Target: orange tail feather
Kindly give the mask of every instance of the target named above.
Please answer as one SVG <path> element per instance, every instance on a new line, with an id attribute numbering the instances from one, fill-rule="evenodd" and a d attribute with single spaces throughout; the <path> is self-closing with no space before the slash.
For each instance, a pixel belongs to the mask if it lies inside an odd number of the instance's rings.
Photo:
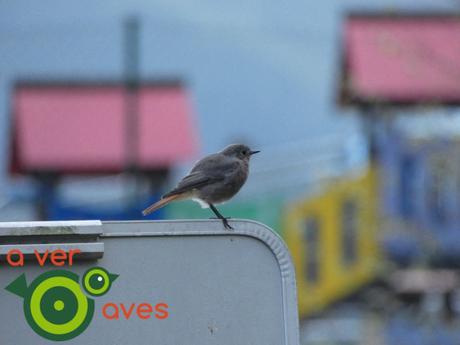
<path id="1" fill-rule="evenodd" d="M 180 197 L 180 195 L 174 195 L 170 196 L 163 198 L 142 211 L 142 214 L 145 216 L 168 204 L 170 202 Z"/>

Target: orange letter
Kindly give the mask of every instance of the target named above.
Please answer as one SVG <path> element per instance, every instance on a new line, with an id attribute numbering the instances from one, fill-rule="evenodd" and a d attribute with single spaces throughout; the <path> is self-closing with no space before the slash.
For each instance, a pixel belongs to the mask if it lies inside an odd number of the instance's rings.
<path id="1" fill-rule="evenodd" d="M 108 303 L 103 306 L 102 311 L 103 316 L 107 319 L 110 320 L 116 319 L 117 321 L 119 318 L 119 311 L 117 305 L 113 303 Z M 106 310 L 110 307 L 112 307 L 114 311 L 114 313 L 112 314 L 108 314 Z"/>
<path id="2" fill-rule="evenodd" d="M 129 320 L 135 306 L 135 303 L 133 303 L 131 304 L 129 309 L 127 311 L 125 308 L 123 303 L 120 303 L 120 306 L 124 315 L 127 320 Z"/>
<path id="3" fill-rule="evenodd" d="M 81 253 L 82 252 L 78 249 L 71 249 L 69 252 L 69 266 L 72 266 L 73 264 L 73 255 Z"/>
<path id="4" fill-rule="evenodd" d="M 159 303 L 155 305 L 155 311 L 157 312 L 154 316 L 158 319 L 164 319 L 168 318 L 169 314 L 167 309 L 169 308 L 168 304 L 164 303 Z"/>
<path id="5" fill-rule="evenodd" d="M 65 264 L 65 260 L 67 260 L 67 253 L 59 248 L 51 253 L 51 261 L 53 265 L 58 266 L 62 266 Z"/>
<path id="6" fill-rule="evenodd" d="M 43 257 L 41 257 L 37 250 L 34 250 L 35 255 L 39 264 L 41 265 L 39 266 L 44 266 L 46 260 L 49 252 L 47 249 L 46 251 L 43 255 Z"/>
<path id="7" fill-rule="evenodd" d="M 9 265 L 13 267 L 24 266 L 24 257 L 22 252 L 18 249 L 13 249 L 7 252 L 7 261 L 9 264 Z M 14 255 L 18 255 L 18 260 L 16 261 L 14 261 L 12 257 Z"/>
<path id="8" fill-rule="evenodd" d="M 138 306 L 137 310 L 137 314 L 139 318 L 144 319 L 148 319 L 152 316 L 150 315 L 153 311 L 152 305 L 147 303 L 142 303 Z M 143 315 L 144 314 L 146 315 Z"/>

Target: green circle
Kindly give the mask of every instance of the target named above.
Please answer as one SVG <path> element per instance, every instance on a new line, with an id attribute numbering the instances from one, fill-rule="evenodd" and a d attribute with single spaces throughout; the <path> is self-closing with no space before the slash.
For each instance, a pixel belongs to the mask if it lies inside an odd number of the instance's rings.
<path id="1" fill-rule="evenodd" d="M 94 296 L 99 296 L 103 295 L 109 291 L 111 284 L 109 273 L 103 268 L 97 267 L 98 268 L 93 268 L 89 270 L 84 274 L 83 281 L 83 285 L 86 291 L 90 294 Z"/>
<path id="2" fill-rule="evenodd" d="M 55 324 L 64 324 L 72 320 L 76 314 L 78 309 L 78 302 L 76 297 L 70 289 L 62 286 L 57 286 L 47 290 L 41 298 L 40 305 L 41 312 L 45 319 Z"/>
<path id="3" fill-rule="evenodd" d="M 104 287 L 106 281 L 102 275 L 98 274 L 92 274 L 89 279 L 89 283 L 91 287 L 92 288 L 99 291 Z"/>
<path id="4" fill-rule="evenodd" d="M 65 335 L 79 329 L 80 326 L 84 324 L 89 310 L 88 300 L 85 295 L 81 292 L 80 287 L 77 282 L 66 277 L 56 276 L 47 279 L 43 281 L 34 289 L 30 298 L 30 309 L 32 318 L 34 322 L 41 330 L 54 335 Z M 42 298 L 46 292 L 55 287 L 64 287 L 72 293 L 77 300 L 77 307 L 75 312 L 70 321 L 61 324 L 57 324 L 49 321 L 47 317 L 44 315 L 40 306 Z M 63 297 L 58 296 L 59 299 Z"/>
<path id="5" fill-rule="evenodd" d="M 56 302 L 55 300 L 53 307 L 54 305 L 54 309 L 58 311 L 62 311 L 64 309 L 65 305 L 63 301 L 59 300 L 57 300 Z"/>
<path id="6" fill-rule="evenodd" d="M 63 341 L 72 339 L 78 336 L 89 326 L 94 314 L 94 300 L 86 297 L 83 293 L 79 284 L 79 276 L 72 272 L 65 270 L 51 270 L 40 275 L 30 284 L 24 297 L 23 308 L 24 314 L 27 321 L 31 328 L 39 335 L 47 339 L 55 341 Z M 72 307 L 72 299 L 76 300 L 76 316 L 68 322 L 63 324 L 57 324 L 50 322 L 44 316 L 44 314 L 49 317 L 50 313 L 71 313 Z M 69 291 L 63 292 L 54 291 L 60 296 L 54 296 L 54 292 L 47 296 L 46 292 L 58 287 L 61 287 Z M 58 311 L 60 303 L 54 304 L 58 301 L 62 301 L 65 307 L 60 311 Z M 48 302 L 42 302 L 44 296 Z M 72 298 L 64 297 L 62 296 L 72 296 Z M 50 306 L 49 310 L 45 309 Z M 55 304 L 58 308 L 54 308 Z"/>

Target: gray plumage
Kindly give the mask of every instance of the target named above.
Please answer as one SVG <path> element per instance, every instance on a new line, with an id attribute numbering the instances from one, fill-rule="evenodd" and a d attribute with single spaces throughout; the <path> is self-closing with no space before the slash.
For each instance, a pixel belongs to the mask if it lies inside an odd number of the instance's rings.
<path id="1" fill-rule="evenodd" d="M 246 145 L 238 144 L 233 144 L 228 146 L 223 150 L 219 152 L 205 157 L 196 163 L 188 175 L 183 178 L 174 189 L 164 195 L 161 200 L 143 211 L 144 215 L 148 214 L 174 200 L 192 199 L 198 202 L 204 207 L 210 207 L 213 211 L 223 222 L 226 228 L 231 228 L 226 219 L 217 210 L 213 205 L 227 201 L 231 198 L 239 191 L 246 181 L 249 173 L 249 162 L 251 155 L 260 151 L 251 151 Z"/>

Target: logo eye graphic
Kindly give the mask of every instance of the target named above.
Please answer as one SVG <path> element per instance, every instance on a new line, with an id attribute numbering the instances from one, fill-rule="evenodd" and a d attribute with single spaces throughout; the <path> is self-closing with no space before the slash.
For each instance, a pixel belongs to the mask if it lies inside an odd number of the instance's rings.
<path id="1" fill-rule="evenodd" d="M 82 280 L 83 290 L 79 284 L 79 276 L 72 272 L 64 270 L 55 270 L 40 274 L 28 287 L 24 273 L 4 289 L 24 299 L 23 303 L 24 315 L 29 325 L 36 333 L 47 339 L 57 341 L 69 340 L 79 335 L 90 325 L 94 312 L 94 300 L 86 296 L 82 290 L 93 296 L 101 296 L 109 291 L 112 283 L 118 276 L 110 273 L 101 267 L 95 267 L 85 273 Z"/>
<path id="2" fill-rule="evenodd" d="M 83 279 L 83 287 L 87 293 L 93 296 L 101 296 L 109 291 L 113 281 L 119 276 L 117 275 L 111 274 L 104 269 L 99 267 L 97 267 L 89 270 L 84 274 Z"/>

